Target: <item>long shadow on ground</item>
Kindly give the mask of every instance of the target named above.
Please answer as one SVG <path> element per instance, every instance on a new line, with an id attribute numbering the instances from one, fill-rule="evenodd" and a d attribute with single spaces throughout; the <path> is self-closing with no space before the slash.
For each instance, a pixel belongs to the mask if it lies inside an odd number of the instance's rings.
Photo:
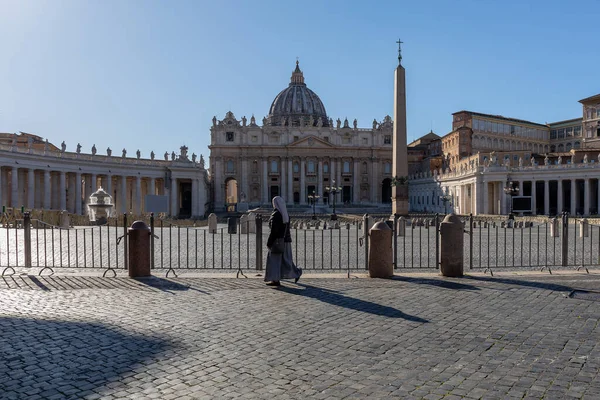
<path id="1" fill-rule="evenodd" d="M 152 359 L 169 347 L 168 343 L 164 340 L 119 332 L 101 324 L 42 320 L 7 317 L 0 317 L 0 387 L 0 397 L 17 398 L 27 398 L 38 393 L 42 398 L 57 397 L 83 398 L 94 393 L 101 393 L 104 386 L 120 376 L 137 368 L 146 360 Z"/>
<path id="2" fill-rule="evenodd" d="M 312 298 L 330 304 L 354 310 L 391 318 L 400 318 L 415 322 L 425 323 L 429 322 L 428 320 L 415 316 L 404 313 L 392 307 L 381 305 L 376 303 L 347 296 L 338 293 L 338 292 L 326 289 L 305 284 L 297 284 L 303 288 L 295 288 L 282 286 L 278 289 L 287 293 Z"/>
<path id="3" fill-rule="evenodd" d="M 483 282 L 496 283 L 500 283 L 509 285 L 522 286 L 534 288 L 545 289 L 553 291 L 570 292 L 574 290 L 572 287 L 564 285 L 558 284 L 524 280 L 520 279 L 503 278 L 495 277 L 484 277 L 467 275 L 463 278 L 469 280 Z"/>
<path id="4" fill-rule="evenodd" d="M 441 279 L 417 278 L 405 276 L 401 276 L 395 275 L 392 280 L 400 281 L 415 284 L 422 284 L 435 286 L 448 289 L 459 290 L 480 290 L 478 287 L 453 281 L 448 281 Z"/>

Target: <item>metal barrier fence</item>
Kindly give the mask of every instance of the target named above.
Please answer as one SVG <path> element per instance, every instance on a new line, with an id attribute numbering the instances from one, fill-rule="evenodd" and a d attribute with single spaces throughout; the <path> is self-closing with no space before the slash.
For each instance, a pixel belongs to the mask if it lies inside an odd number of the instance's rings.
<path id="1" fill-rule="evenodd" d="M 488 221 L 477 220 L 472 216 L 462 216 L 465 234 L 464 247 L 464 269 L 479 269 L 490 272 L 502 268 L 535 268 L 551 270 L 556 267 L 586 268 L 600 265 L 600 225 L 589 224 L 586 219 L 563 217 L 542 222 Z M 69 228 L 53 226 L 31 218 L 25 213 L 24 218 L 0 230 L 0 265 L 3 269 L 2 275 L 15 272 L 16 267 L 41 267 L 40 273 L 51 272 L 58 268 L 102 268 L 105 275 L 118 269 L 128 269 L 128 224 L 127 215 L 123 216 L 123 226 L 96 226 Z M 269 227 L 258 214 L 255 220 L 235 220 L 235 224 L 212 227 L 184 226 L 150 216 L 151 250 L 151 268 L 168 270 L 167 274 L 181 270 L 237 270 L 238 274 L 250 270 L 262 270 L 266 262 Z M 294 220 L 291 229 L 294 262 L 304 270 L 359 271 L 368 269 L 369 238 L 368 231 L 376 220 L 365 214 L 361 221 L 347 222 Z M 393 263 L 395 269 L 439 269 L 440 227 L 442 216 L 435 215 L 411 218 L 395 217 L 391 220 L 383 218 L 393 230 Z"/>

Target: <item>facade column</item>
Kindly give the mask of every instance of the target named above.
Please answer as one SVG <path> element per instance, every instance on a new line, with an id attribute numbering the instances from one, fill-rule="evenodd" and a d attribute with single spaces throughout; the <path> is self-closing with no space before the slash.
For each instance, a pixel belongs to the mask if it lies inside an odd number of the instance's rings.
<path id="1" fill-rule="evenodd" d="M 262 177 L 262 199 L 261 203 L 267 205 L 265 204 L 270 204 L 269 198 L 268 181 L 268 170 L 267 159 L 264 158 L 262 161 L 262 168 L 263 172 Z"/>
<path id="2" fill-rule="evenodd" d="M 322 159 L 318 159 L 318 163 L 317 180 L 318 178 L 317 187 L 318 195 L 322 197 L 316 200 L 316 203 L 319 204 L 319 201 L 323 202 L 323 198 L 324 194 L 323 189 L 323 163 Z"/>
<path id="3" fill-rule="evenodd" d="M 548 216 L 550 215 L 550 190 L 549 192 L 550 181 L 546 179 L 545 181 L 544 179 L 544 214 Z"/>
<path id="4" fill-rule="evenodd" d="M 563 212 L 564 208 L 563 203 L 564 197 L 562 179 L 558 179 L 557 194 L 557 214 L 561 214 Z"/>
<path id="5" fill-rule="evenodd" d="M 195 217 L 199 215 L 198 208 L 198 181 L 196 178 L 192 179 L 192 206 L 191 217 Z M 238 193 L 238 197 L 239 199 L 239 195 Z"/>
<path id="6" fill-rule="evenodd" d="M 223 171 L 223 157 L 216 157 L 214 164 L 214 179 L 213 183 L 214 187 L 214 206 L 216 210 L 221 210 L 224 206 L 224 201 L 223 196 L 224 192 Z M 169 190 L 171 191 L 173 187 L 172 181 Z"/>
<path id="7" fill-rule="evenodd" d="M 590 180 L 589 178 L 585 178 L 584 183 L 584 194 L 583 192 L 584 200 L 584 214 L 585 216 L 589 216 L 590 212 Z"/>
<path id="8" fill-rule="evenodd" d="M 11 185 L 12 183 L 11 192 L 11 207 L 16 208 L 18 208 L 18 197 L 19 193 L 18 186 L 18 168 L 16 167 L 12 167 L 11 176 Z"/>
<path id="9" fill-rule="evenodd" d="M 293 162 L 291 157 L 290 157 L 287 162 L 288 164 L 287 175 L 287 183 L 288 181 L 287 188 L 288 191 L 287 196 L 288 197 L 287 202 L 288 204 L 292 204 L 294 203 L 293 190 Z"/>
<path id="10" fill-rule="evenodd" d="M 370 202 L 373 204 L 377 203 L 377 192 L 379 183 L 377 177 L 377 161 L 374 157 L 372 158 L 371 159 L 371 175 L 369 180 L 371 185 L 370 189 Z"/>
<path id="11" fill-rule="evenodd" d="M 126 213 L 128 212 L 127 201 L 127 176 L 121 176 L 121 188 L 120 192 L 119 211 L 121 214 Z"/>
<path id="12" fill-rule="evenodd" d="M 248 172 L 247 157 L 242 157 L 241 160 L 241 174 L 239 174 L 240 178 L 239 187 L 238 186 L 239 191 L 243 192 L 245 196 L 245 201 L 247 202 L 249 198 L 249 194 L 247 184 L 248 179 L 247 176 Z M 241 193 L 239 193 L 239 196 L 241 196 Z"/>
<path id="13" fill-rule="evenodd" d="M 75 212 L 78 216 L 82 214 L 82 176 L 80 172 L 76 172 L 75 185 L 75 200 L 74 198 L 75 206 Z"/>
<path id="14" fill-rule="evenodd" d="M 504 191 L 503 182 L 498 182 L 497 185 L 499 188 L 499 192 L 501 200 L 501 205 L 500 209 L 503 210 L 499 213 L 503 215 L 508 215 L 510 211 L 510 208 L 508 196 Z"/>
<path id="15" fill-rule="evenodd" d="M 576 208 L 577 196 L 576 190 L 577 188 L 576 181 L 575 179 L 571 179 L 571 208 L 570 212 L 572 216 L 576 216 L 577 206 Z"/>
<path id="16" fill-rule="evenodd" d="M 66 173 L 67 172 L 61 171 L 59 177 L 59 207 L 61 211 L 62 211 L 67 209 L 66 200 Z"/>
<path id="17" fill-rule="evenodd" d="M 27 180 L 28 184 L 27 199 L 28 208 L 30 209 L 34 209 L 35 207 L 34 203 L 35 199 L 35 173 L 34 169 L 30 168 L 28 171 L 28 176 Z"/>
<path id="18" fill-rule="evenodd" d="M 133 206 L 133 211 L 134 215 L 141 215 L 142 209 L 141 210 L 142 203 L 141 198 L 142 194 L 141 181 L 141 177 L 139 174 L 136 176 L 135 185 L 135 200 Z"/>
<path id="19" fill-rule="evenodd" d="M 97 188 L 97 175 L 95 174 L 91 174 L 91 180 L 90 185 L 91 193 L 89 193 L 90 195 L 95 192 L 96 192 Z"/>
<path id="20" fill-rule="evenodd" d="M 51 178 L 50 171 L 45 169 L 44 174 L 44 203 L 43 208 L 46 209 L 50 209 L 51 207 Z"/>
<path id="21" fill-rule="evenodd" d="M 179 212 L 178 193 L 179 190 L 177 178 L 171 178 L 170 195 L 170 204 L 171 214 L 172 218 L 177 216 Z"/>
<path id="22" fill-rule="evenodd" d="M 305 157 L 301 158 L 300 173 L 300 204 L 302 205 L 306 205 L 307 203 L 306 193 L 305 176 L 305 162 L 306 164 Z"/>
<path id="23" fill-rule="evenodd" d="M 537 181 L 533 180 L 531 182 L 531 193 L 532 211 L 532 215 L 537 215 L 537 207 L 536 205 L 537 201 L 536 182 Z"/>
<path id="24" fill-rule="evenodd" d="M 286 204 L 290 204 L 290 200 L 286 195 L 287 191 L 287 187 L 289 184 L 288 180 L 287 182 L 286 169 L 286 159 L 282 157 L 280 160 L 280 195 L 284 200 Z"/>

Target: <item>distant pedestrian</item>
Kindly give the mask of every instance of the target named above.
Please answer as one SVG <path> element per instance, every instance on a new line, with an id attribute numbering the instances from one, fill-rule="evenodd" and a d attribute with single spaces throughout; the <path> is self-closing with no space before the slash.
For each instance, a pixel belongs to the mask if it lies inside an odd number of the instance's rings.
<path id="1" fill-rule="evenodd" d="M 293 261 L 292 248 L 292 242 L 290 230 L 290 220 L 284 200 L 281 196 L 277 196 L 272 199 L 274 209 L 269 220 L 270 232 L 267 244 L 269 251 L 267 257 L 266 271 L 264 280 L 268 282 L 267 285 L 272 286 L 280 286 L 281 279 L 293 279 L 297 283 L 303 271 L 295 265 Z"/>

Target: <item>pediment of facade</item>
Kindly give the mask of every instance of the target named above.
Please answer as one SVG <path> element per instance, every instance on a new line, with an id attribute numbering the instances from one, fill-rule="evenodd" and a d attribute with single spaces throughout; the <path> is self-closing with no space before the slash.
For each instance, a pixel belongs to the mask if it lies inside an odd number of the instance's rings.
<path id="1" fill-rule="evenodd" d="M 329 149 L 334 147 L 332 144 L 319 138 L 312 136 L 310 136 L 299 140 L 289 145 L 288 147 L 295 148 L 306 148 L 325 149 Z"/>

